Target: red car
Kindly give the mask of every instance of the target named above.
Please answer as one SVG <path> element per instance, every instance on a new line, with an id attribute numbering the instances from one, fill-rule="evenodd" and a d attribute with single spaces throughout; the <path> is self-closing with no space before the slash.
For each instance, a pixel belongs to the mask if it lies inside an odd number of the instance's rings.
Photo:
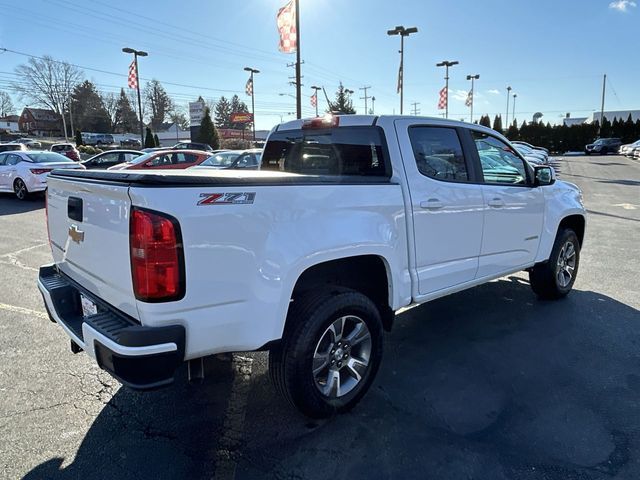
<path id="1" fill-rule="evenodd" d="M 50 151 L 58 153 L 64 155 L 72 160 L 76 161 L 80 161 L 80 156 L 79 152 L 73 144 L 69 143 L 60 143 L 52 145 Z"/>
<path id="2" fill-rule="evenodd" d="M 108 168 L 108 170 L 135 169 L 141 169 L 145 170 L 152 169 L 185 169 L 200 164 L 212 156 L 212 153 L 196 150 L 161 150 L 150 152 L 135 158 L 125 163 L 118 164 Z"/>

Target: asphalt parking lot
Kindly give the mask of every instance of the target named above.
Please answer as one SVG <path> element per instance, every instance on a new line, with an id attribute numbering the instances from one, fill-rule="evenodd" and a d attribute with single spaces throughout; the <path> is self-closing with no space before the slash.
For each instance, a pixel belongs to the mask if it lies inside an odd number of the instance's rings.
<path id="1" fill-rule="evenodd" d="M 577 183 L 583 190 L 589 214 L 586 240 L 575 290 L 562 302 L 539 302 L 522 273 L 409 310 L 398 317 L 394 331 L 386 337 L 384 362 L 373 388 L 353 412 L 320 423 L 300 416 L 277 396 L 268 379 L 265 353 L 237 354 L 232 359 L 208 358 L 204 385 L 188 385 L 183 375 L 172 388 L 140 394 L 121 387 L 83 354 L 72 355 L 66 334 L 47 319 L 36 285 L 37 266 L 50 261 L 42 198 L 20 203 L 8 194 L 0 194 L 0 457 L 2 479 L 144 478 L 291 479 L 423 478 L 446 479 L 640 479 L 640 253 L 640 163 L 619 156 L 563 157 L 557 166 L 561 178 Z"/>

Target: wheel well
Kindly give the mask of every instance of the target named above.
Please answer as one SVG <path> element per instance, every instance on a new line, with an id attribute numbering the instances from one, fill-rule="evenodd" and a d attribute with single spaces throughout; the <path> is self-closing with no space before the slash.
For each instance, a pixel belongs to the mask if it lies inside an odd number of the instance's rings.
<path id="1" fill-rule="evenodd" d="M 347 288 L 361 292 L 371 299 L 379 308 L 385 330 L 391 330 L 394 314 L 390 306 L 390 283 L 385 262 L 381 257 L 374 255 L 362 255 L 324 262 L 313 266 L 304 271 L 298 279 L 293 291 L 292 298 L 294 300 L 307 292 L 320 288 L 325 288 L 330 286 Z"/>
<path id="2" fill-rule="evenodd" d="M 581 215 L 572 215 L 562 219 L 559 226 L 559 230 L 562 228 L 571 228 L 576 234 L 579 240 L 580 246 L 582 246 L 584 237 L 585 229 L 585 218 Z"/>

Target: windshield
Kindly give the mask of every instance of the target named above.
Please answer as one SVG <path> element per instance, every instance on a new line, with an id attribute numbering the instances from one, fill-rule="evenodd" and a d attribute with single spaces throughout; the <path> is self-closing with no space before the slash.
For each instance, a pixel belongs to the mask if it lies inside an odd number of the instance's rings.
<path id="1" fill-rule="evenodd" d="M 154 152 L 149 152 L 141 155 L 130 160 L 124 163 L 131 164 L 138 164 L 143 163 L 153 157 L 157 155 L 159 153 L 156 151 L 152 151 Z"/>
<path id="2" fill-rule="evenodd" d="M 234 161 L 240 154 L 239 152 L 221 152 L 214 155 L 206 160 L 199 165 L 204 166 L 223 167 L 230 166 Z"/>
<path id="3" fill-rule="evenodd" d="M 63 155 L 57 153 L 51 152 L 45 152 L 41 153 L 30 153 L 26 155 L 29 159 L 36 163 L 51 163 L 56 162 L 73 163 L 73 160 Z"/>

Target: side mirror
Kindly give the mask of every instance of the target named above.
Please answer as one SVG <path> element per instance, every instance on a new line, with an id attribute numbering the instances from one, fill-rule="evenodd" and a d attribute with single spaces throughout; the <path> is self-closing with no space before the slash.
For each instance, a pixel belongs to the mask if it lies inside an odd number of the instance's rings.
<path id="1" fill-rule="evenodd" d="M 534 167 L 534 186 L 545 186 L 552 185 L 556 181 L 555 172 L 552 167 L 545 165 L 538 165 Z"/>

